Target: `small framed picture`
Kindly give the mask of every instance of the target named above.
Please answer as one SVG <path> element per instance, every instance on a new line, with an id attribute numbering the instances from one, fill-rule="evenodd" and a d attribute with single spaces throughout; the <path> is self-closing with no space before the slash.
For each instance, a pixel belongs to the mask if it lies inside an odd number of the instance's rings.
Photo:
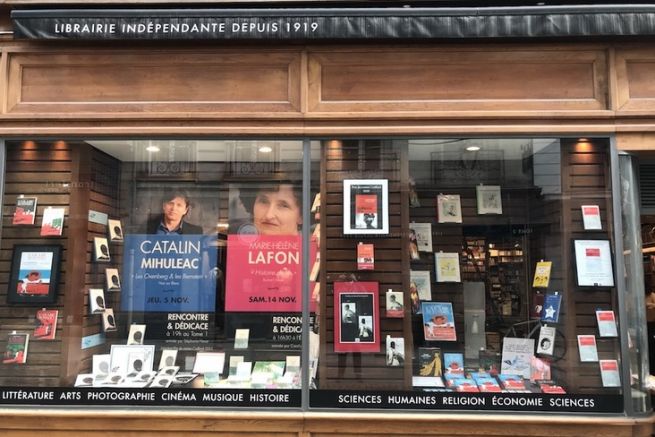
<path id="1" fill-rule="evenodd" d="M 388 180 L 380 179 L 362 179 L 360 180 L 344 180 L 343 183 L 343 222 L 344 234 L 389 234 Z"/>
<path id="2" fill-rule="evenodd" d="M 111 370 L 116 373 L 124 375 L 146 371 L 152 371 L 153 367 L 155 352 L 155 345 L 111 345 L 110 356 Z"/>
<path id="3" fill-rule="evenodd" d="M 162 352 L 158 368 L 160 370 L 165 367 L 170 367 L 175 366 L 178 350 L 176 349 L 163 349 Z"/>
<path id="4" fill-rule="evenodd" d="M 461 199 L 459 194 L 439 194 L 437 198 L 437 209 L 438 223 L 462 223 Z"/>
<path id="5" fill-rule="evenodd" d="M 61 245 L 14 245 L 8 288 L 7 302 L 11 304 L 49 304 L 56 303 L 62 249 Z"/>
<path id="6" fill-rule="evenodd" d="M 502 214 L 502 208 L 501 187 L 497 185 L 480 185 L 476 187 L 477 201 L 477 209 L 479 215 L 490 214 L 495 214 L 499 215 Z"/>
<path id="7" fill-rule="evenodd" d="M 109 247 L 108 243 L 107 238 L 101 237 L 94 237 L 94 260 L 97 262 L 110 262 L 111 258 L 110 257 Z"/>
<path id="8" fill-rule="evenodd" d="M 377 282 L 334 282 L 334 316 L 335 320 L 334 339 L 334 352 L 380 352 L 380 334 L 378 292 L 379 286 Z"/>
<path id="9" fill-rule="evenodd" d="M 105 270 L 106 286 L 107 291 L 121 291 L 121 286 L 119 272 L 118 268 L 108 268 Z"/>
<path id="10" fill-rule="evenodd" d="M 109 241 L 114 242 L 121 242 L 124 240 L 121 222 L 120 220 L 112 219 L 108 219 L 107 223 L 108 231 Z"/>

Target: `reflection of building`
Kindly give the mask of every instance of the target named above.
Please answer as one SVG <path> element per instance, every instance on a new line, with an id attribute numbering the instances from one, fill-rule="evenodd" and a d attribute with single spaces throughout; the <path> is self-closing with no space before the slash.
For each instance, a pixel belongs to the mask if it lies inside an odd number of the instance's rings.
<path id="1" fill-rule="evenodd" d="M 160 193 L 169 186 L 189 190 L 194 200 L 188 218 L 214 236 L 221 251 L 214 275 L 223 277 L 230 217 L 230 186 L 305 179 L 312 194 L 321 193 L 320 300 L 315 349 L 318 393 L 302 404 L 292 393 L 292 407 L 350 408 L 359 403 L 339 403 L 329 396 L 351 391 L 370 400 L 386 390 L 422 394 L 413 384 L 413 364 L 387 370 L 381 351 L 346 359 L 334 350 L 335 314 L 334 281 L 376 281 L 407 293 L 411 271 L 431 272 L 425 301 L 452 302 L 457 339 L 453 352 L 465 351 L 464 313 L 471 305 L 464 294 L 464 282 L 482 283 L 486 323 L 479 327 L 487 352 L 501 353 L 504 335 L 512 329 L 517 337 L 530 336 L 536 320 L 528 314 L 535 301 L 529 283 L 537 260 L 553 260 L 550 290 L 566 293 L 555 343 L 552 378 L 568 392 L 554 412 L 578 414 L 579 399 L 610 399 L 583 409 L 586 419 L 521 416 L 517 420 L 511 394 L 502 392 L 504 414 L 487 421 L 446 418 L 434 410 L 425 422 L 382 413 L 376 421 L 355 414 L 327 424 L 324 416 L 286 410 L 272 421 L 256 412 L 221 422 L 222 412 L 208 411 L 209 421 L 183 415 L 174 427 L 179 433 L 199 430 L 261 432 L 263 416 L 267 432 L 364 433 L 386 429 L 401 435 L 409 419 L 417 433 L 488 434 L 510 433 L 509 418 L 519 434 L 595 434 L 589 427 L 610 423 L 628 434 L 646 434 L 636 415 L 651 410 L 640 355 L 645 351 L 641 268 L 646 267 L 646 279 L 655 277 L 639 256 L 635 159 L 647 164 L 652 152 L 655 108 L 652 5 L 632 6 L 629 13 L 613 6 L 495 8 L 492 3 L 461 2 L 462 10 L 403 8 L 288 11 L 269 1 L 265 6 L 245 4 L 239 33 L 212 44 L 143 32 L 144 43 L 134 44 L 117 34 L 95 36 L 109 41 L 92 41 L 90 34 L 46 44 L 3 34 L 2 131 L 5 137 L 3 198 L 7 212 L 21 193 L 39 198 L 38 205 L 65 207 L 64 234 L 49 240 L 35 236 L 32 228 L 3 223 L 1 261 L 8 272 L 13 244 L 61 244 L 66 251 L 59 300 L 51 306 L 62 314 L 55 342 L 30 342 L 26 366 L 1 366 L 0 379 L 6 387 L 69 387 L 97 356 L 109 353 L 112 344 L 125 343 L 125 328 L 137 315 L 116 311 L 116 331 L 100 339 L 101 321 L 84 307 L 89 288 L 105 284 L 86 243 L 107 235 L 100 214 L 123 219 L 125 235 L 134 234 L 161 206 Z M 250 348 L 237 355 L 253 361 L 285 361 L 294 342 L 283 336 L 309 332 L 309 319 L 281 322 L 255 312 L 224 315 L 224 281 L 219 281 L 211 321 L 220 328 L 204 348 L 232 352 L 235 329 L 250 329 Z M 358 239 L 344 237 L 342 180 L 346 178 L 389 180 L 389 233 L 371 236 L 378 254 L 374 271 L 357 271 L 353 247 Z M 620 388 L 604 387 L 600 366 L 579 363 L 574 350 L 562 351 L 579 332 L 597 333 L 592 311 L 599 307 L 616 312 L 620 337 L 598 340 L 601 356 L 620 362 Z M 615 286 L 582 288 L 577 286 L 572 249 L 574 239 L 608 239 L 612 248 Z M 112 411 L 112 427 L 92 409 L 81 413 L 87 426 L 117 434 L 170 430 L 169 412 L 142 414 L 135 408 L 133 422 Z M 408 362 L 420 347 L 436 347 L 423 339 L 421 315 L 399 320 L 380 319 L 381 333 L 403 337 Z M 0 427 L 31 430 L 43 424 L 75 430 L 80 416 L 49 420 L 56 412 L 8 412 Z M 195 13 L 195 5 L 168 3 L 174 12 L 158 13 L 153 7 L 135 8 L 136 2 L 123 3 L 117 19 L 149 21 Z M 410 222 L 431 223 L 435 248 L 409 260 L 406 237 Z M 502 214 L 480 216 L 475 209 L 475 185 L 501 185 Z M 17 308 L 0 301 L 0 325 L 30 333 L 34 305 Z M 435 281 L 434 252 L 458 255 L 463 279 L 446 284 Z M 9 10 L 52 17 L 53 0 L 6 3 L 0 26 L 8 32 Z M 461 196 L 451 215 L 462 219 L 439 224 L 434 203 L 439 194 Z M 582 227 L 581 202 L 599 206 L 603 228 L 589 233 Z M 112 266 L 121 268 L 123 286 L 127 285 L 124 246 L 109 241 Z M 214 10 L 215 22 L 227 22 L 243 12 Z M 116 310 L 121 291 L 106 293 L 106 307 Z M 179 354 L 177 366 L 193 360 L 197 348 Z M 102 15 L 111 2 L 96 2 L 88 14 Z M 471 259 L 461 254 L 466 241 L 475 241 Z M 297 38 L 282 32 L 299 24 Z M 409 197 L 409 179 L 414 180 L 415 201 Z M 186 405 L 165 405 L 190 415 Z M 274 24 L 282 26 L 277 34 L 265 32 Z M 529 406 L 524 411 L 539 414 L 545 409 Z M 186 32 L 184 38 L 215 38 Z M 418 291 L 409 298 L 418 310 Z M 641 182 L 649 181 L 649 171 L 641 171 Z M 621 416 L 607 417 L 603 407 Z M 57 18 L 64 25 L 72 15 Z"/>

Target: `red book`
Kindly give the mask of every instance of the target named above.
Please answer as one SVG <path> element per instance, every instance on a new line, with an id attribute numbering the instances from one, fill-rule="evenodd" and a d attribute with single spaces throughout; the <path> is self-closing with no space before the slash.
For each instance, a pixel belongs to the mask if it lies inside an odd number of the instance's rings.
<path id="1" fill-rule="evenodd" d="M 36 314 L 37 325 L 33 333 L 33 337 L 40 340 L 55 340 L 58 314 L 58 310 L 54 310 L 40 309 Z"/>

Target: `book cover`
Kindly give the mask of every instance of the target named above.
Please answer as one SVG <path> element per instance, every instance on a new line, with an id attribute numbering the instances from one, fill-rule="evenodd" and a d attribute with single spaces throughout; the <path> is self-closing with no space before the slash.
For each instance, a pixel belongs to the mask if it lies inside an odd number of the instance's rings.
<path id="1" fill-rule="evenodd" d="M 404 316 L 403 293 L 401 292 L 395 292 L 390 289 L 386 292 L 386 317 L 391 318 L 401 318 Z"/>
<path id="2" fill-rule="evenodd" d="M 117 219 L 108 219 L 107 221 L 108 233 L 109 241 L 114 242 L 122 242 L 124 239 L 121 221 Z"/>
<path id="3" fill-rule="evenodd" d="M 374 244 L 369 244 L 359 243 L 357 246 L 357 270 L 374 270 Z"/>
<path id="4" fill-rule="evenodd" d="M 118 268 L 105 268 L 106 289 L 109 291 L 121 291 L 121 286 L 119 272 Z"/>
<path id="5" fill-rule="evenodd" d="M 547 288 L 549 284 L 551 273 L 552 265 L 552 261 L 541 261 L 537 262 L 533 281 L 533 288 Z"/>
<path id="6" fill-rule="evenodd" d="M 103 289 L 91 288 L 93 289 L 89 289 L 89 310 L 91 314 L 98 314 L 103 313 L 106 309 L 106 305 L 105 300 L 104 293 Z"/>
<path id="7" fill-rule="evenodd" d="M 552 323 L 558 323 L 561 304 L 562 295 L 556 292 L 557 293 L 552 293 L 546 294 L 544 300 L 544 304 L 541 317 L 541 322 Z"/>
<path id="8" fill-rule="evenodd" d="M 480 370 L 485 372 L 492 376 L 498 376 L 500 372 L 501 366 L 501 357 L 500 353 L 490 350 L 484 349 L 479 351 L 479 366 Z"/>
<path id="9" fill-rule="evenodd" d="M 41 228 L 40 235 L 43 236 L 61 236 L 63 231 L 64 218 L 65 214 L 65 208 L 61 208 L 47 207 L 44 211 Z"/>
<path id="10" fill-rule="evenodd" d="M 29 334 L 25 333 L 19 333 L 15 332 L 8 334 L 6 348 L 3 357 L 3 363 L 8 364 L 26 364 L 29 341 Z"/>
<path id="11" fill-rule="evenodd" d="M 462 353 L 449 353 L 443 353 L 444 367 L 444 371 L 446 375 L 453 375 L 464 376 L 464 357 Z"/>
<path id="12" fill-rule="evenodd" d="M 92 371 L 94 375 L 105 375 L 111 372 L 111 354 L 95 354 L 92 358 Z"/>
<path id="13" fill-rule="evenodd" d="M 283 376 L 285 365 L 285 361 L 256 361 L 252 369 L 251 376 L 251 381 L 256 384 L 265 384 L 275 380 Z"/>
<path id="14" fill-rule="evenodd" d="M 404 337 L 392 337 L 388 335 L 386 337 L 386 365 L 393 367 L 400 367 L 404 365 L 405 358 L 404 345 Z"/>
<path id="15" fill-rule="evenodd" d="M 566 394 L 566 392 L 563 387 L 560 386 L 556 384 L 552 384 L 546 383 L 544 384 L 540 384 L 540 388 L 542 393 L 547 394 Z"/>
<path id="16" fill-rule="evenodd" d="M 355 221 L 355 229 L 365 229 L 373 227 L 377 227 L 372 222 L 378 214 L 378 198 L 377 194 L 355 194 L 355 212 L 356 216 Z"/>
<path id="17" fill-rule="evenodd" d="M 444 388 L 445 386 L 442 377 L 414 376 L 412 378 L 412 387 L 433 388 Z"/>
<path id="18" fill-rule="evenodd" d="M 549 380 L 551 377 L 551 368 L 550 361 L 537 357 L 533 356 L 531 363 L 531 370 L 530 381 L 533 382 L 541 380 Z"/>
<path id="19" fill-rule="evenodd" d="M 431 288 L 431 278 L 430 271 L 422 271 L 410 270 L 410 295 L 413 305 L 416 301 L 417 311 L 414 313 L 420 313 L 420 301 L 430 301 L 432 297 Z"/>
<path id="20" fill-rule="evenodd" d="M 55 340 L 58 315 L 58 310 L 52 310 L 42 309 L 37 311 L 36 316 L 36 326 L 33 333 L 33 338 L 41 340 Z"/>
<path id="21" fill-rule="evenodd" d="M 600 214 L 600 210 L 598 205 L 582 205 L 581 207 L 583 222 L 583 226 L 585 230 L 602 230 L 602 223 Z"/>
<path id="22" fill-rule="evenodd" d="M 101 237 L 94 237 L 94 261 L 99 262 L 110 262 L 110 256 L 109 247 L 108 243 L 107 238 Z"/>
<path id="23" fill-rule="evenodd" d="M 452 380 L 451 386 L 458 392 L 478 392 L 480 391 L 474 379 L 468 378 L 457 378 Z"/>
<path id="24" fill-rule="evenodd" d="M 603 387 L 621 387 L 618 360 L 600 360 L 599 363 L 601 374 L 602 383 Z"/>
<path id="25" fill-rule="evenodd" d="M 435 255 L 435 265 L 437 280 L 437 282 L 461 282 L 459 258 L 459 253 L 454 253 L 437 252 Z"/>
<path id="26" fill-rule="evenodd" d="M 409 229 L 408 234 L 408 254 L 411 261 L 420 260 L 420 256 L 418 248 L 417 238 L 416 233 L 414 229 Z"/>
<path id="27" fill-rule="evenodd" d="M 531 362 L 534 355 L 534 339 L 509 337 L 505 337 L 503 343 L 501 369 L 501 374 L 511 374 L 518 375 L 525 379 L 529 379 L 531 374 Z"/>
<path id="28" fill-rule="evenodd" d="M 419 347 L 417 353 L 416 361 L 418 365 L 417 372 L 417 376 L 430 377 L 441 377 L 443 374 L 443 369 L 440 348 L 433 348 Z"/>
<path id="29" fill-rule="evenodd" d="M 596 310 L 596 317 L 598 325 L 599 333 L 599 337 L 617 337 L 618 335 L 615 316 L 614 312 L 611 310 Z"/>
<path id="30" fill-rule="evenodd" d="M 236 329 L 235 334 L 234 349 L 247 349 L 249 341 L 249 329 Z"/>
<path id="31" fill-rule="evenodd" d="M 511 374 L 502 374 L 498 376 L 501 385 L 505 390 L 516 391 L 522 391 L 526 390 L 525 382 L 523 378 L 519 375 Z"/>
<path id="32" fill-rule="evenodd" d="M 410 230 L 413 230 L 416 238 L 416 243 L 418 251 L 423 252 L 432 252 L 432 223 L 413 223 L 413 222 L 409 224 Z"/>
<path id="33" fill-rule="evenodd" d="M 539 292 L 535 292 L 532 297 L 532 303 L 530 311 L 530 318 L 541 318 L 545 297 L 545 295 Z"/>
<path id="34" fill-rule="evenodd" d="M 490 214 L 502 214 L 502 206 L 501 187 L 496 185 L 492 186 L 478 185 L 476 187 L 477 209 L 479 215 Z"/>
<path id="35" fill-rule="evenodd" d="M 160 370 L 165 367 L 170 367 L 175 366 L 178 350 L 176 349 L 163 349 L 160 359 L 159 365 L 157 369 Z"/>
<path id="36" fill-rule="evenodd" d="M 541 326 L 537 345 L 537 349 L 536 353 L 543 355 L 553 355 L 555 340 L 556 329 L 553 327 Z"/>
<path id="37" fill-rule="evenodd" d="M 244 362 L 244 356 L 230 356 L 229 360 L 228 369 L 228 377 L 236 375 L 238 364 Z"/>
<path id="38" fill-rule="evenodd" d="M 460 195 L 451 195 L 439 194 L 437 198 L 437 211 L 438 223 L 462 223 L 461 202 Z"/>
<path id="39" fill-rule="evenodd" d="M 421 309 L 423 320 L 424 336 L 426 341 L 457 341 L 452 303 L 448 302 L 421 302 Z"/>
<path id="40" fill-rule="evenodd" d="M 478 387 L 480 392 L 501 392 L 502 390 L 498 382 L 495 378 L 488 376 L 490 377 L 481 377 L 473 378 L 476 383 Z"/>
<path id="41" fill-rule="evenodd" d="M 598 357 L 597 348 L 595 336 L 591 335 L 578 335 L 577 337 L 580 359 L 581 362 L 598 362 Z"/>
<path id="42" fill-rule="evenodd" d="M 225 356 L 225 352 L 208 352 L 198 351 L 195 358 L 192 372 L 195 374 L 203 374 L 215 372 L 220 375 L 224 372 Z"/>
<path id="43" fill-rule="evenodd" d="M 15 211 L 13 215 L 12 224 L 15 225 L 34 225 L 35 221 L 37 205 L 37 197 L 27 197 L 19 196 L 16 201 L 16 207 Z"/>
<path id="44" fill-rule="evenodd" d="M 103 325 L 103 331 L 106 332 L 116 331 L 116 323 L 114 314 L 112 308 L 107 308 L 103 313 L 102 311 Z"/>
<path id="45" fill-rule="evenodd" d="M 144 341 L 146 326 L 145 324 L 131 324 L 130 327 L 128 336 L 127 345 L 142 345 Z"/>

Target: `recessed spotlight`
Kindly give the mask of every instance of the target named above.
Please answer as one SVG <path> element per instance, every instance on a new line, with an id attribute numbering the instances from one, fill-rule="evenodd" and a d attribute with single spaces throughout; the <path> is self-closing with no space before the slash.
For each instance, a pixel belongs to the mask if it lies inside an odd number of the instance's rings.
<path id="1" fill-rule="evenodd" d="M 153 153 L 159 152 L 160 150 L 160 148 L 158 146 L 150 145 L 146 147 L 146 151 Z"/>
<path id="2" fill-rule="evenodd" d="M 272 147 L 268 146 L 262 146 L 257 150 L 262 153 L 271 153 L 273 151 Z"/>
<path id="3" fill-rule="evenodd" d="M 588 138 L 582 137 L 578 139 L 578 142 L 588 142 L 589 140 Z"/>
<path id="4" fill-rule="evenodd" d="M 467 151 L 471 151 L 471 152 L 475 151 L 479 151 L 480 149 L 480 147 L 478 146 L 470 146 L 466 148 Z"/>

